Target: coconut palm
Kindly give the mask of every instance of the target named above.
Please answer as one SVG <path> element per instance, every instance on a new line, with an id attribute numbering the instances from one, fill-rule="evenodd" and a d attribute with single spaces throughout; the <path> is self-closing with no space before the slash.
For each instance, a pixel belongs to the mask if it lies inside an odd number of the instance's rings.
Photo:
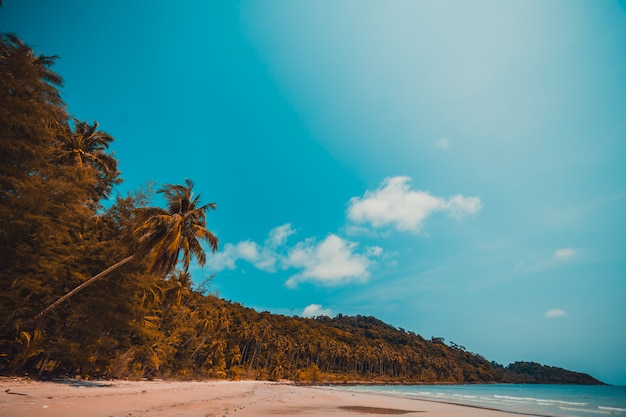
<path id="1" fill-rule="evenodd" d="M 11 75 L 2 80 L 9 87 L 5 92 L 12 96 L 20 95 L 29 98 L 33 96 L 40 96 L 47 104 L 63 105 L 60 93 L 56 87 L 62 86 L 63 82 L 62 78 L 50 69 L 57 57 L 37 54 L 17 36 L 11 33 L 1 34 L 2 40 L 0 47 L 0 62 L 2 62 L 2 72 Z M 35 81 L 35 85 L 22 83 L 26 80 Z"/>
<path id="2" fill-rule="evenodd" d="M 199 265 L 203 266 L 206 260 L 206 254 L 199 240 L 207 241 L 213 253 L 218 249 L 218 238 L 206 228 L 206 209 L 216 209 L 216 203 L 211 203 L 199 206 L 200 195 L 194 196 L 193 191 L 193 182 L 186 178 L 185 185 L 168 185 L 157 191 L 166 197 L 167 209 L 155 208 L 145 208 L 140 210 L 146 219 L 136 231 L 138 247 L 136 252 L 101 272 L 73 289 L 38 314 L 34 319 L 38 321 L 59 305 L 75 294 L 113 271 L 137 258 L 147 259 L 151 267 L 151 272 L 159 276 L 165 276 L 174 270 L 182 252 L 182 259 L 184 271 L 188 271 L 190 265 L 191 257 L 195 257 Z"/>
<path id="3" fill-rule="evenodd" d="M 190 264 L 191 256 L 195 257 L 199 265 L 203 266 L 206 260 L 206 255 L 198 239 L 206 240 L 214 253 L 218 248 L 218 240 L 206 227 L 206 209 L 215 209 L 217 204 L 213 203 L 199 206 L 200 195 L 194 196 L 192 191 L 193 182 L 186 178 L 185 185 L 167 185 L 158 191 L 164 196 L 167 202 L 167 209 L 155 208 L 148 208 L 143 210 L 147 219 L 138 230 L 140 247 L 149 252 L 153 273 L 160 276 L 164 276 L 171 272 L 178 262 L 181 252 L 184 271 L 188 271 Z"/>
<path id="4" fill-rule="evenodd" d="M 98 122 L 94 121 L 93 126 L 86 122 L 82 122 L 75 118 L 72 119 L 74 127 L 64 139 L 61 145 L 59 159 L 80 166 L 91 166 L 104 173 L 114 173 L 117 169 L 117 162 L 112 156 L 106 153 L 107 148 L 114 139 L 108 133 L 98 130 Z"/>
<path id="5" fill-rule="evenodd" d="M 167 307 L 174 306 L 179 306 L 184 298 L 191 293 L 191 287 L 192 283 L 191 278 L 191 274 L 187 271 L 178 270 L 170 274 L 166 282 L 167 287 L 163 289 L 163 298 L 166 303 Z"/>
<path id="6" fill-rule="evenodd" d="M 110 144 L 114 139 L 109 134 L 98 129 L 98 121 L 91 124 L 72 118 L 73 130 L 68 124 L 59 138 L 57 150 L 58 154 L 56 159 L 59 163 L 78 166 L 82 168 L 90 169 L 94 170 L 98 179 L 97 193 L 101 196 L 106 196 L 110 191 L 112 185 L 119 182 L 117 179 L 119 172 L 117 168 L 117 161 L 107 150 Z"/>

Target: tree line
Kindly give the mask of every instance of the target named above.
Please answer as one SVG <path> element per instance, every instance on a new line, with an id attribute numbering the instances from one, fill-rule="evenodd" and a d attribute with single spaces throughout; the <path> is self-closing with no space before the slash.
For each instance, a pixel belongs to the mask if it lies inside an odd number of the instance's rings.
<path id="1" fill-rule="evenodd" d="M 456 344 L 446 345 L 443 338 L 424 339 L 420 335 L 392 327 L 372 317 L 349 316 L 306 318 L 258 312 L 208 293 L 207 289 L 193 284 L 189 268 L 192 257 L 203 265 L 206 256 L 203 241 L 212 252 L 218 248 L 218 240 L 207 227 L 207 214 L 216 204 L 202 204 L 189 179 L 182 185 L 147 186 L 123 196 L 112 197 L 115 187 L 122 182 L 117 159 L 108 149 L 114 137 L 101 130 L 97 122 L 80 121 L 69 114 L 61 96 L 62 78 L 52 70 L 56 57 L 38 54 L 15 35 L 3 33 L 0 37 L 0 373 L 39 376 L 80 376 L 86 378 L 250 378 L 320 383 L 335 382 L 459 383 L 557 381 L 590 381 L 582 375 L 534 364 L 519 363 L 504 368 Z M 152 198 L 158 192 L 164 197 L 166 208 L 153 207 Z"/>

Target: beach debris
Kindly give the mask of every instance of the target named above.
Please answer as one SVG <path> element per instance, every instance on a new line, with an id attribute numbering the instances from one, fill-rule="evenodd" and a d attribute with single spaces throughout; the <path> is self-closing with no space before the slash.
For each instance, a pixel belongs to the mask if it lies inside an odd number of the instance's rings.
<path id="1" fill-rule="evenodd" d="M 7 389 L 4 391 L 8 394 L 15 395 L 28 396 L 28 394 L 24 393 L 13 392 L 9 389 Z"/>

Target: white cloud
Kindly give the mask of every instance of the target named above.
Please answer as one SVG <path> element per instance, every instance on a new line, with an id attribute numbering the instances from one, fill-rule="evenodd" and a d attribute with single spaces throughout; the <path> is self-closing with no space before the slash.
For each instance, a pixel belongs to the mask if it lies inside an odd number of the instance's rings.
<path id="1" fill-rule="evenodd" d="M 223 246 L 222 250 L 213 254 L 207 258 L 205 265 L 208 269 L 215 271 L 221 271 L 225 269 L 235 269 L 235 263 L 238 258 L 236 251 L 235 245 L 228 243 Z"/>
<path id="2" fill-rule="evenodd" d="M 276 272 L 276 265 L 281 257 L 278 252 L 279 248 L 285 245 L 289 237 L 296 232 L 292 227 L 290 223 L 285 224 L 277 227 L 270 230 L 268 238 L 265 240 L 264 245 L 260 249 L 260 253 L 258 259 L 254 260 L 250 260 L 256 268 L 268 272 Z"/>
<path id="3" fill-rule="evenodd" d="M 445 137 L 440 137 L 442 138 L 437 139 L 434 144 L 435 146 L 436 147 L 440 149 L 449 149 L 450 145 L 449 139 Z"/>
<path id="4" fill-rule="evenodd" d="M 564 310 L 558 309 L 551 309 L 546 312 L 545 315 L 546 318 L 556 318 L 566 316 L 567 314 Z"/>
<path id="5" fill-rule="evenodd" d="M 461 218 L 467 215 L 472 215 L 478 213 L 482 208 L 482 203 L 478 197 L 464 197 L 461 195 L 455 195 L 448 200 L 445 204 L 445 208 L 449 213 L 452 217 Z"/>
<path id="6" fill-rule="evenodd" d="M 259 258 L 259 253 L 258 246 L 255 242 L 249 241 L 243 241 L 234 246 L 234 253 L 236 253 L 238 257 L 248 261 L 253 262 Z"/>
<path id="7" fill-rule="evenodd" d="M 556 259 L 565 260 L 573 257 L 579 251 L 573 248 L 562 248 L 557 250 L 554 253 L 554 258 Z"/>
<path id="8" fill-rule="evenodd" d="M 381 255 L 383 251 L 382 247 L 376 246 L 369 246 L 371 247 L 367 247 L 367 251 L 366 252 L 368 256 L 373 257 L 377 257 Z"/>
<path id="9" fill-rule="evenodd" d="M 373 191 L 367 191 L 362 198 L 354 197 L 350 200 L 347 215 L 349 220 L 358 224 L 369 223 L 372 227 L 377 228 L 392 225 L 399 231 L 407 231 L 419 233 L 426 218 L 435 212 L 440 211 L 448 212 L 450 216 L 460 218 L 466 215 L 475 214 L 481 210 L 482 204 L 478 197 L 465 197 L 461 195 L 456 195 L 448 199 L 433 196 L 427 192 L 411 190 L 409 184 L 411 178 L 402 176 L 386 178 L 379 188 Z"/>
<path id="10" fill-rule="evenodd" d="M 228 243 L 224 245 L 222 250 L 214 254 L 207 259 L 206 266 L 213 272 L 217 272 L 227 269 L 235 269 L 238 261 L 245 261 L 251 264 L 257 269 L 272 273 L 277 271 L 279 265 L 284 270 L 295 269 L 300 271 L 290 277 L 285 284 L 289 287 L 295 287 L 301 282 L 311 282 L 324 285 L 335 285 L 352 281 L 366 281 L 370 275 L 370 269 L 375 263 L 373 259 L 383 255 L 383 249 L 378 246 L 367 246 L 363 253 L 357 253 L 358 243 L 345 240 L 335 234 L 331 234 L 319 243 L 313 238 L 307 239 L 290 248 L 285 245 L 288 237 L 295 233 L 290 224 L 288 223 L 271 230 L 263 245 L 247 240 L 234 244 Z"/>
<path id="11" fill-rule="evenodd" d="M 275 252 L 271 251 L 264 247 L 260 247 L 257 243 L 247 240 L 234 244 L 228 243 L 224 245 L 223 249 L 208 257 L 206 262 L 206 266 L 213 271 L 221 271 L 227 269 L 236 269 L 236 261 L 243 260 L 249 262 L 259 269 L 270 271 L 275 270 L 275 265 L 277 261 Z"/>
<path id="12" fill-rule="evenodd" d="M 301 316 L 306 317 L 331 316 L 332 312 L 330 309 L 325 309 L 319 304 L 310 304 L 309 306 L 305 307 L 301 314 Z"/>
<path id="13" fill-rule="evenodd" d="M 300 282 L 311 282 L 326 285 L 335 285 L 351 281 L 366 281 L 370 275 L 369 269 L 373 263 L 369 256 L 356 253 L 358 243 L 347 241 L 331 233 L 327 238 L 318 243 L 311 238 L 299 243 L 291 249 L 288 256 L 284 261 L 284 267 L 302 269 L 302 272 L 292 276 L 287 280 L 286 285 L 292 288 L 296 287 Z M 375 254 L 380 255 L 382 250 L 374 249 Z"/>
<path id="14" fill-rule="evenodd" d="M 255 242 L 248 240 L 233 244 L 228 243 L 224 245 L 223 249 L 209 257 L 206 263 L 207 267 L 214 271 L 220 271 L 226 269 L 235 269 L 237 261 L 243 260 L 253 264 L 258 269 L 270 272 L 274 272 L 279 258 L 277 251 L 279 247 L 285 244 L 288 237 L 295 232 L 291 227 L 291 224 L 287 224 L 274 228 L 269 232 L 269 236 L 265 241 L 263 247 Z"/>
<path id="15" fill-rule="evenodd" d="M 269 234 L 269 238 L 266 241 L 266 245 L 274 248 L 285 244 L 289 236 L 295 233 L 295 230 L 292 228 L 290 222 L 285 224 L 277 227 L 271 230 Z"/>

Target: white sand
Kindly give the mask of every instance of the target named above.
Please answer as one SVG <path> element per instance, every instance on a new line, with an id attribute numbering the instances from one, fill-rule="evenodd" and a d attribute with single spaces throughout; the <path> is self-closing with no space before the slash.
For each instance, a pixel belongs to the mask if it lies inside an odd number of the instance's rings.
<path id="1" fill-rule="evenodd" d="M 345 417 L 397 415 L 433 417 L 510 417 L 514 414 L 481 409 L 379 395 L 354 393 L 326 388 L 306 387 L 289 384 L 255 381 L 219 381 L 195 382 L 157 381 L 153 382 L 115 381 L 84 381 L 70 380 L 59 382 L 42 382 L 16 378 L 0 378 L 0 417 L 59 417 L 63 416 L 74 417 L 92 416 L 97 417 L 166 417 L 174 416 L 193 417 L 224 416 L 247 417 L 288 416 L 326 416 Z"/>

